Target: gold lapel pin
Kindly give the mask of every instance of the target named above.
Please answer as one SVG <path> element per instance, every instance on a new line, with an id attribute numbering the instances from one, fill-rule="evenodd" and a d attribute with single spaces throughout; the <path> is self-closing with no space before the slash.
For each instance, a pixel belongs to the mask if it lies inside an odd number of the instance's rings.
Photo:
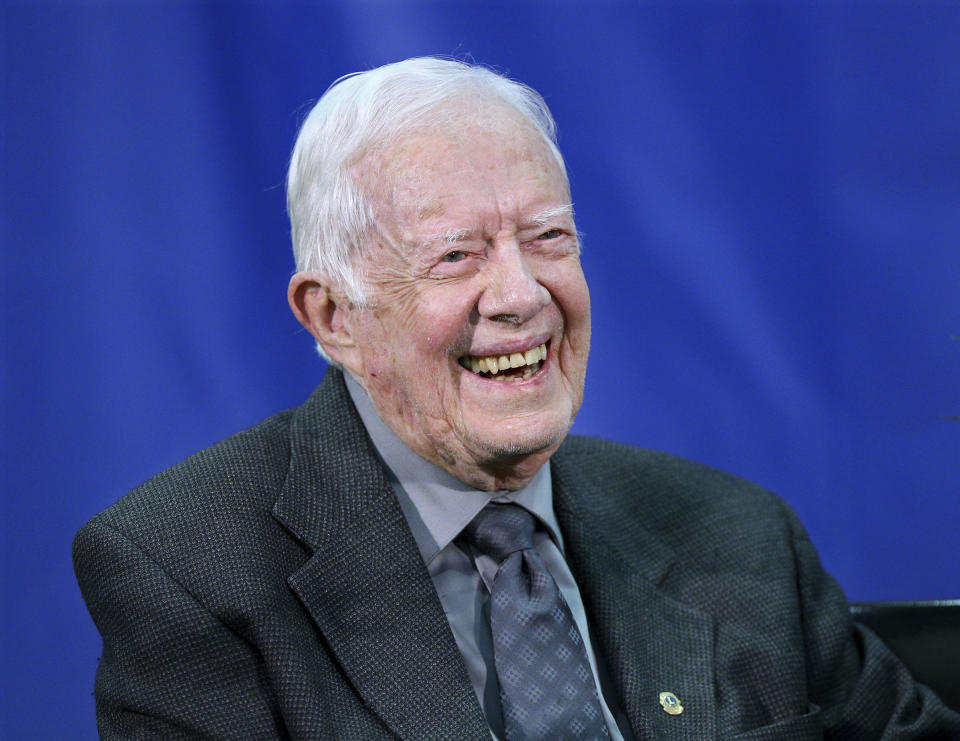
<path id="1" fill-rule="evenodd" d="M 666 713 L 670 715 L 678 715 L 684 712 L 684 708 L 675 694 L 671 692 L 659 692 L 659 701 L 661 706 Z"/>

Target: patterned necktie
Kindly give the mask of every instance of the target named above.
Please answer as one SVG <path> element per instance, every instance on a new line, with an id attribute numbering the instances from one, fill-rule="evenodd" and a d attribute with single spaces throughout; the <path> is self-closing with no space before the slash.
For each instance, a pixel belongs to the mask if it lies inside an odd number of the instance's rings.
<path id="1" fill-rule="evenodd" d="M 533 547 L 534 518 L 518 505 L 489 503 L 463 531 L 475 548 L 500 564 L 491 588 L 490 617 L 496 670 L 499 681 L 506 737 L 509 741 L 605 739 L 609 737 L 583 641 L 570 611 L 557 585 Z"/>

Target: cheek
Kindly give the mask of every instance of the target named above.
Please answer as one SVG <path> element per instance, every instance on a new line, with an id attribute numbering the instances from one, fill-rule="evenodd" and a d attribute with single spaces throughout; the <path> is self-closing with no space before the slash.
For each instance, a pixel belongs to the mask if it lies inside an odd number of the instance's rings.
<path id="1" fill-rule="evenodd" d="M 579 280 L 576 285 L 572 286 L 567 303 L 562 305 L 563 310 L 568 316 L 570 321 L 577 324 L 579 329 L 586 331 L 589 335 L 591 318 L 590 313 L 590 298 L 588 289 L 585 280 Z"/>
<path id="2" fill-rule="evenodd" d="M 577 261 L 577 265 L 553 265 L 541 273 L 541 281 L 550 292 L 563 315 L 567 331 L 578 333 L 586 332 L 589 336 L 590 320 L 590 296 L 585 277 Z"/>
<path id="3" fill-rule="evenodd" d="M 392 322 L 385 321 L 385 317 L 373 314 L 364 316 L 360 328 L 360 332 L 355 335 L 357 345 L 361 353 L 364 375 L 374 379 L 384 379 L 394 375 L 394 368 L 401 366 L 401 360 L 398 356 L 398 348 L 395 339 L 398 335 Z"/>
<path id="4" fill-rule="evenodd" d="M 476 304 L 473 290 L 469 285 L 459 284 L 439 285 L 423 293 L 410 313 L 412 328 L 409 335 L 411 347 L 416 349 L 425 362 L 448 362 L 455 355 L 469 347 L 474 324 L 471 311 Z"/>
<path id="5" fill-rule="evenodd" d="M 450 312 L 428 312 L 420 302 L 399 302 L 371 320 L 372 330 L 365 334 L 364 349 L 364 363 L 367 374 L 384 382 L 388 381 L 407 388 L 421 388 L 431 385 L 435 387 L 454 353 L 450 350 L 459 344 L 462 333 L 462 324 L 452 320 Z"/>
<path id="6" fill-rule="evenodd" d="M 428 318 L 420 329 L 421 334 L 416 338 L 416 349 L 427 358 L 439 361 L 445 361 L 456 346 L 461 345 L 462 327 L 461 323 L 450 321 L 448 317 L 441 316 Z"/>

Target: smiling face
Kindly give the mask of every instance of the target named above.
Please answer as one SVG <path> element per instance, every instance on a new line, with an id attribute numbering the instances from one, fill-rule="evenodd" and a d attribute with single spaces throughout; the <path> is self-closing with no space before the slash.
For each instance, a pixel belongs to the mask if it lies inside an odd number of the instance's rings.
<path id="1" fill-rule="evenodd" d="M 381 233 L 373 238 L 360 265 L 368 288 L 369 306 L 344 310 L 343 320 L 354 346 L 337 358 L 365 387 L 384 422 L 414 451 L 466 482 L 483 489 L 516 488 L 524 484 L 559 446 L 581 404 L 590 336 L 589 297 L 582 269 L 567 180 L 544 140 L 532 126 L 514 112 L 487 106 L 487 115 L 456 116 L 443 130 L 414 130 L 358 165 L 354 173 L 370 200 Z"/>

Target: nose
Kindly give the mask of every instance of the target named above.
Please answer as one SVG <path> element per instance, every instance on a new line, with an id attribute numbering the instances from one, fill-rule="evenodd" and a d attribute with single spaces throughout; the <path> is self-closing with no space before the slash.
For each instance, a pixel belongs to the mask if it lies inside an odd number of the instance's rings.
<path id="1" fill-rule="evenodd" d="M 516 241 L 496 245 L 486 267 L 488 278 L 486 286 L 478 304 L 479 313 L 485 318 L 493 320 L 517 324 L 522 324 L 535 316 L 550 302 L 551 298 L 548 289 L 538 281 L 528 262 Z"/>

